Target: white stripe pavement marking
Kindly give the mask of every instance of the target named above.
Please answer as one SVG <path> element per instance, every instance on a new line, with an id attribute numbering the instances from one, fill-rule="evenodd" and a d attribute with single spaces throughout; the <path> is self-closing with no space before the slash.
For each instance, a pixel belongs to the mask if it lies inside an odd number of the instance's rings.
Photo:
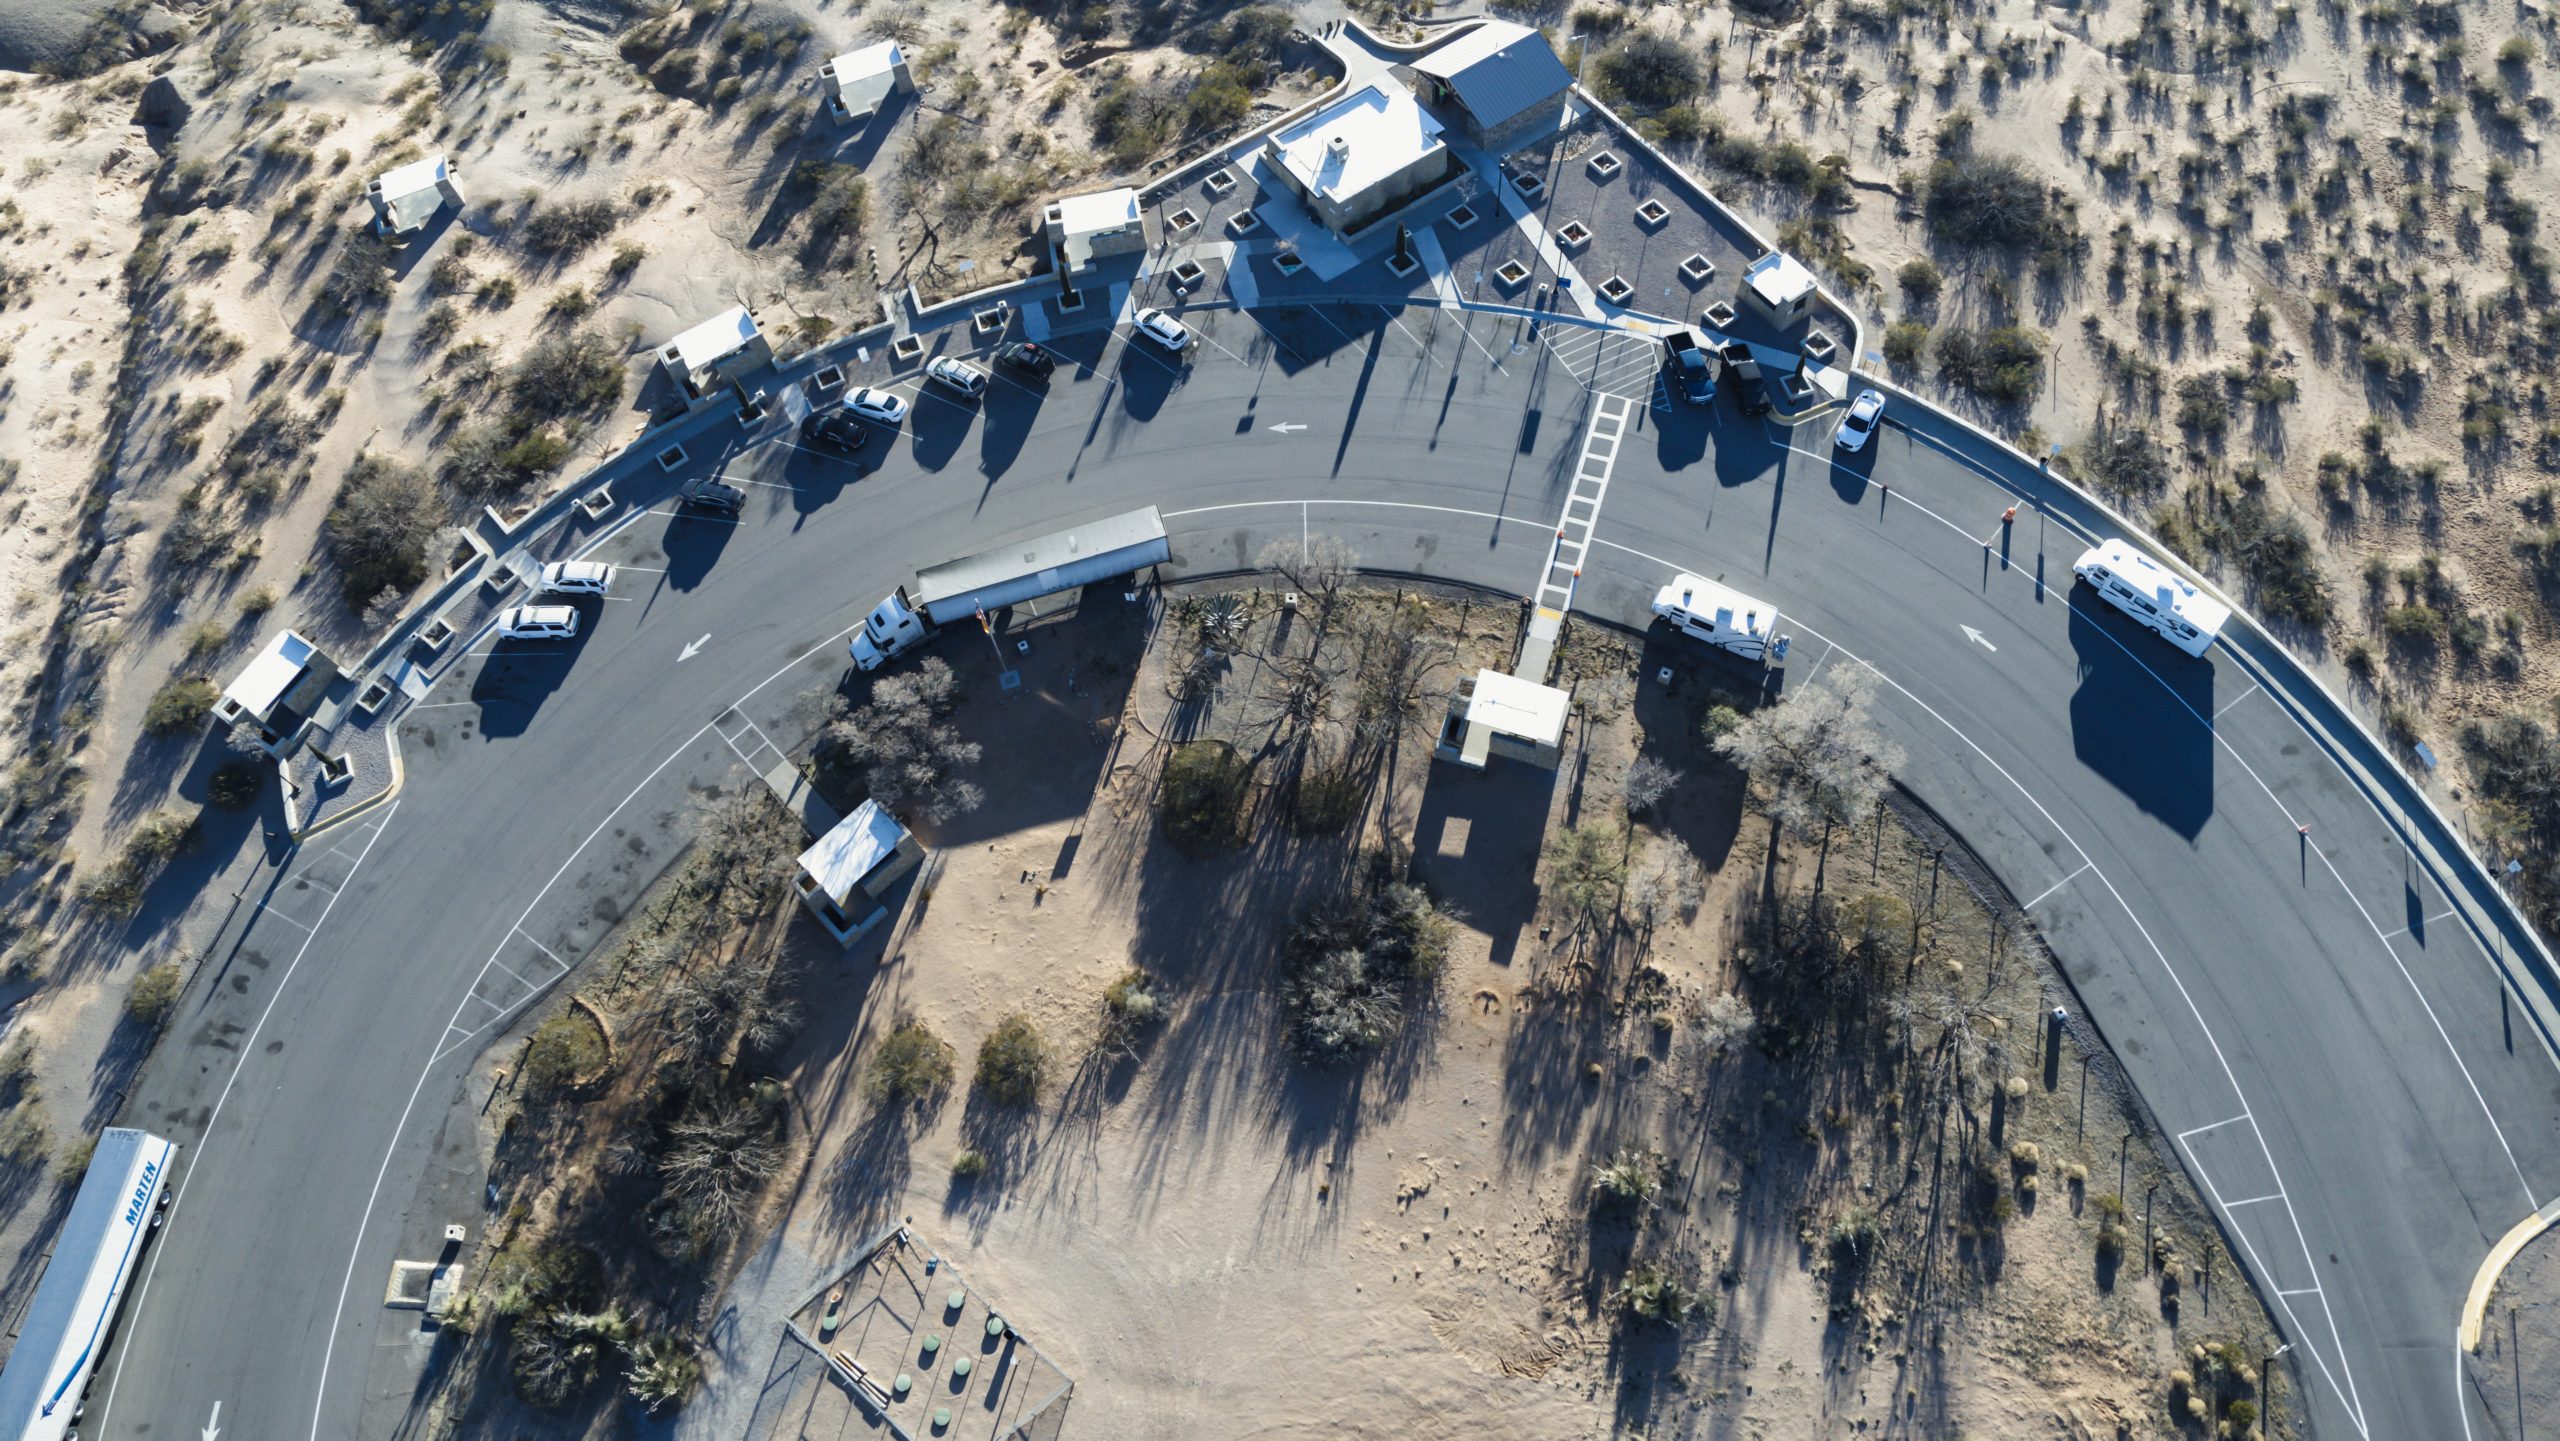
<path id="1" fill-rule="evenodd" d="M 2423 917 L 2420 924 L 2425 925 L 2431 924 L 2457 914 L 2458 908 L 2450 908 L 2435 915 Z M 2387 941 L 2409 933 L 2412 928 L 2403 926 L 2385 935 Z"/>
<path id="2" fill-rule="evenodd" d="M 289 964 L 236 1056 L 234 1066 L 220 1092 L 171 1199 L 172 1225 L 187 1224 L 191 1215 L 181 1203 L 194 1173 L 213 1143 L 220 1117 L 243 1069 L 257 1049 L 257 1043 L 267 1021 L 296 974 L 318 931 L 315 926 Z M 166 1246 L 151 1247 L 151 1259 L 131 1303 L 133 1312 L 140 1314 L 155 1274 L 158 1259 L 168 1251 Z M 372 834 L 353 861 L 359 869 L 401 805 L 396 799 L 372 829 Z M 108 1434 L 108 1422 L 121 1376 L 120 1365 L 111 1369 L 109 1389 L 99 1410 L 97 1433 Z M 321 911 L 320 922 L 324 925 L 335 902 L 334 896 Z M 116 1343 L 121 1347 L 129 1343 L 130 1331 Z"/>
<path id="3" fill-rule="evenodd" d="M 2249 688 L 2215 711 L 2214 718 L 2218 720 L 2222 714 L 2257 692 L 2260 688 L 2259 682 L 2253 681 Z"/>
<path id="4" fill-rule="evenodd" d="M 307 935 L 314 933 L 316 927 L 287 914 L 267 903 L 261 902 L 257 909 L 262 913 L 284 921 L 303 931 Z"/>
<path id="5" fill-rule="evenodd" d="M 438 1049 L 421 1069 L 410 1096 L 386 1143 L 385 1152 L 355 1233 L 338 1300 L 329 1327 L 329 1340 L 325 1348 L 315 1393 L 313 1419 L 309 1434 L 311 1441 L 319 1441 L 330 1367 L 334 1357 L 334 1348 L 360 1257 L 363 1241 L 400 1138 L 436 1065 L 452 1052 L 451 1046 Z M 707 722 L 676 747 L 613 808 L 569 855 L 528 905 L 508 934 L 512 937 L 582 853 L 611 825 L 615 817 L 645 790 L 670 765 L 687 753 L 711 725 Z M 859 620 L 789 661 L 730 703 L 730 709 L 741 705 L 809 659 L 830 649 L 860 625 Z M 508 1013 L 503 1012 L 489 1023 L 465 1031 L 459 1045 L 466 1044 Z M 448 1025 L 448 1034 L 458 1025 L 467 1001 L 458 1003 Z M 492 961 L 499 952 L 493 948 Z"/>
<path id="6" fill-rule="evenodd" d="M 2025 903 L 2020 909 L 2031 909 L 2057 892 L 2091 867 L 2085 863 L 2054 883 L 2032 900 Z"/>
<path id="7" fill-rule="evenodd" d="M 511 968 L 494 959 L 489 963 L 529 988 L 540 989 L 538 985 Z M 448 1027 L 448 1035 L 452 1028 Z"/>
<path id="8" fill-rule="evenodd" d="M 2198 1135 L 2228 1126 L 2252 1120 L 2251 1114 L 2243 1114 L 2178 1133 L 2176 1138 L 2180 1143 L 2192 1136 Z"/>
<path id="9" fill-rule="evenodd" d="M 2242 1200 L 2225 1202 L 2225 1210 L 2232 1210 L 2240 1207 L 2285 1199 L 2284 1193 L 2280 1191 Z"/>

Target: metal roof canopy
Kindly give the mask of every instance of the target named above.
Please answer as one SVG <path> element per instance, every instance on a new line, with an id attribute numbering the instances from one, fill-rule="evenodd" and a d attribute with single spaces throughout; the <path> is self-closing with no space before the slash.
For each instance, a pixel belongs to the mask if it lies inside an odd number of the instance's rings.
<path id="1" fill-rule="evenodd" d="M 1477 674 L 1465 717 L 1470 725 L 1481 725 L 1500 734 L 1551 747 L 1560 743 L 1571 701 L 1568 691 L 1483 668 Z"/>
<path id="2" fill-rule="evenodd" d="M 1572 87 L 1572 76 L 1539 32 L 1507 21 L 1489 20 L 1413 62 L 1414 71 L 1446 82 L 1479 126 L 1493 128 Z"/>
<path id="3" fill-rule="evenodd" d="M 883 862 L 893 856 L 908 831 L 875 801 L 868 800 L 800 855 L 798 863 L 835 905 L 843 906 L 859 883 Z"/>
<path id="4" fill-rule="evenodd" d="M 315 645 L 291 629 L 279 631 L 224 691 L 224 698 L 244 710 L 263 719 L 271 712 L 320 654 Z"/>
<path id="5" fill-rule="evenodd" d="M 744 306 L 736 306 L 683 332 L 661 349 L 662 355 L 672 353 L 689 373 L 700 372 L 741 351 L 758 337 L 759 331 L 751 313 Z"/>
<path id="6" fill-rule="evenodd" d="M 111 1128 L 102 1132 L 0 1378 L 0 1433 L 26 1441 L 59 1441 L 69 1433 L 83 1381 L 91 1373 L 149 1227 L 158 1191 L 166 1184 L 175 1147 L 171 1142 L 137 1129 Z"/>
<path id="7" fill-rule="evenodd" d="M 1065 578 L 1088 568 L 1090 562 L 1151 545 L 1161 550 L 1166 535 L 1158 507 L 1151 506 L 1107 517 L 919 570 L 915 594 L 918 603 L 929 608 L 942 601 L 1028 578 L 1036 584 L 1054 572 L 1061 575 L 1060 583 L 1022 592 L 1024 596 L 1040 595 L 1138 568 L 1135 564 L 1107 570 L 1084 580 Z"/>

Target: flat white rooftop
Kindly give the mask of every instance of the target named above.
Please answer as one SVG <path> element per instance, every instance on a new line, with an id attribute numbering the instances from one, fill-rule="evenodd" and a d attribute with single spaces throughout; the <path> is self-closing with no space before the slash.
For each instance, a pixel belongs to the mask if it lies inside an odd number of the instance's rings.
<path id="1" fill-rule="evenodd" d="M 2156 609 L 2164 610 L 2192 625 L 2207 637 L 2216 636 L 2230 617 L 2230 607 L 2191 584 L 2166 565 L 2121 539 L 2110 539 L 2083 553 L 2075 564 L 2075 573 L 2096 564 L 2109 569 L 2134 591 L 2150 599 Z"/>
<path id="2" fill-rule="evenodd" d="M 1399 85 L 1379 80 L 1273 137 L 1281 162 L 1309 191 L 1334 198 L 1356 194 L 1444 148 L 1442 125 Z"/>
<path id="3" fill-rule="evenodd" d="M 832 58 L 826 67 L 840 84 L 851 83 L 890 73 L 903 59 L 898 43 L 892 40 L 885 40 Z"/>
<path id="4" fill-rule="evenodd" d="M 1765 304 L 1780 308 L 1794 306 L 1815 289 L 1815 278 L 1809 269 L 1789 255 L 1774 251 L 1749 263 L 1744 274 L 1745 283 Z"/>
<path id="5" fill-rule="evenodd" d="M 874 801 L 867 801 L 800 855 L 799 866 L 836 905 L 843 906 L 861 880 L 893 854 L 908 832 Z"/>
<path id="6" fill-rule="evenodd" d="M 405 197 L 436 188 L 449 174 L 447 156 L 439 153 L 385 172 L 374 181 L 374 189 L 388 200 L 395 202 Z"/>
<path id="7" fill-rule="evenodd" d="M 1501 734 L 1548 746 L 1559 745 L 1570 705 L 1569 692 L 1484 668 L 1476 676 L 1466 716 L 1469 726 L 1482 726 Z"/>
<path id="8" fill-rule="evenodd" d="M 672 349 L 688 373 L 703 370 L 736 353 L 756 339 L 759 333 L 754 319 L 744 306 L 730 309 L 680 334 L 661 351 Z"/>
<path id="9" fill-rule="evenodd" d="M 1064 197 L 1051 204 L 1063 232 L 1068 237 L 1085 236 L 1114 231 L 1140 221 L 1138 194 L 1134 188 L 1122 187 L 1085 195 Z"/>
<path id="10" fill-rule="evenodd" d="M 251 714 L 265 717 L 302 675 L 318 651 L 312 643 L 288 628 L 277 633 L 224 691 L 224 698 Z"/>

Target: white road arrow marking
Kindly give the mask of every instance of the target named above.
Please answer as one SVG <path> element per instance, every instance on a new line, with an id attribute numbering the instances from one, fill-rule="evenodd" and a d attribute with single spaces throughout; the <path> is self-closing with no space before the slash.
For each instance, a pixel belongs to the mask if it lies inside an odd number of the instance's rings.
<path id="1" fill-rule="evenodd" d="M 217 1400 L 214 1404 L 211 1418 L 205 1427 L 201 1429 L 201 1441 L 218 1441 L 220 1431 L 219 1416 L 221 1403 Z"/>
<path id="2" fill-rule="evenodd" d="M 701 651 L 712 637 L 706 632 L 702 637 L 684 646 L 679 656 L 679 662 L 688 661 Z"/>
<path id="3" fill-rule="evenodd" d="M 1306 423 L 1291 423 L 1285 422 L 1272 425 L 1266 428 L 1275 433 L 1285 434 L 1308 429 Z"/>
<path id="4" fill-rule="evenodd" d="M 1989 651 L 1996 653 L 1997 646 L 1986 638 L 1982 632 L 1968 625 L 1960 625 L 1960 628 L 1969 641 L 1979 644 Z"/>

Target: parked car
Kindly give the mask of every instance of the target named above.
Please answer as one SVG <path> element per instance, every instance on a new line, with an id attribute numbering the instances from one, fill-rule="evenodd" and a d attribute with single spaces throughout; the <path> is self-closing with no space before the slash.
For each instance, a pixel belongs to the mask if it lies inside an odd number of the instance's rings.
<path id="1" fill-rule="evenodd" d="M 1689 404 L 1711 404 L 1716 393 L 1711 357 L 1697 331 L 1685 327 L 1669 331 L 1663 337 L 1663 367 L 1673 389 Z"/>
<path id="2" fill-rule="evenodd" d="M 861 418 L 891 425 L 900 423 L 908 413 L 909 403 L 906 397 L 894 391 L 868 387 L 855 389 L 847 398 L 844 407 Z"/>
<path id="3" fill-rule="evenodd" d="M 736 515 L 741 512 L 746 498 L 744 490 L 715 479 L 705 478 L 687 484 L 679 493 L 679 501 L 686 507 L 727 515 Z"/>
<path id="4" fill-rule="evenodd" d="M 1725 342 L 1719 353 L 1723 376 L 1718 388 L 1731 392 L 1744 417 L 1766 415 L 1772 408 L 1768 386 L 1756 358 L 1746 343 L 1737 340 Z"/>
<path id="5" fill-rule="evenodd" d="M 830 409 L 814 412 L 802 421 L 799 433 L 802 441 L 848 454 L 859 451 L 867 441 L 869 431 L 841 409 Z"/>
<path id="6" fill-rule="evenodd" d="M 983 394 L 991 378 L 985 369 L 955 357 L 943 356 L 934 359 L 926 368 L 930 379 L 965 397 L 974 399 Z"/>
<path id="7" fill-rule="evenodd" d="M 565 561 L 546 564 L 539 574 L 538 589 L 545 594 L 579 594 L 602 595 L 607 594 L 617 571 L 612 565 L 591 561 Z"/>
<path id="8" fill-rule="evenodd" d="M 502 639 L 537 639 L 574 637 L 578 628 L 578 614 L 573 608 L 563 605 L 529 605 L 509 608 L 500 613 L 496 631 Z"/>
<path id="9" fill-rule="evenodd" d="M 1835 433 L 1835 444 L 1841 451 L 1853 453 L 1860 451 L 1878 428 L 1885 406 L 1885 398 L 1876 390 L 1868 387 L 1855 398 Z"/>
<path id="10" fill-rule="evenodd" d="M 994 353 L 995 362 L 1039 378 L 1047 378 L 1055 369 L 1056 361 L 1054 354 L 1038 343 L 1026 341 L 1004 343 Z"/>
<path id="11" fill-rule="evenodd" d="M 1171 351 L 1179 352 L 1189 346 L 1191 338 L 1187 329 L 1170 314 L 1160 309 L 1151 308 L 1139 313 L 1135 320 L 1135 326 L 1138 331 Z"/>

